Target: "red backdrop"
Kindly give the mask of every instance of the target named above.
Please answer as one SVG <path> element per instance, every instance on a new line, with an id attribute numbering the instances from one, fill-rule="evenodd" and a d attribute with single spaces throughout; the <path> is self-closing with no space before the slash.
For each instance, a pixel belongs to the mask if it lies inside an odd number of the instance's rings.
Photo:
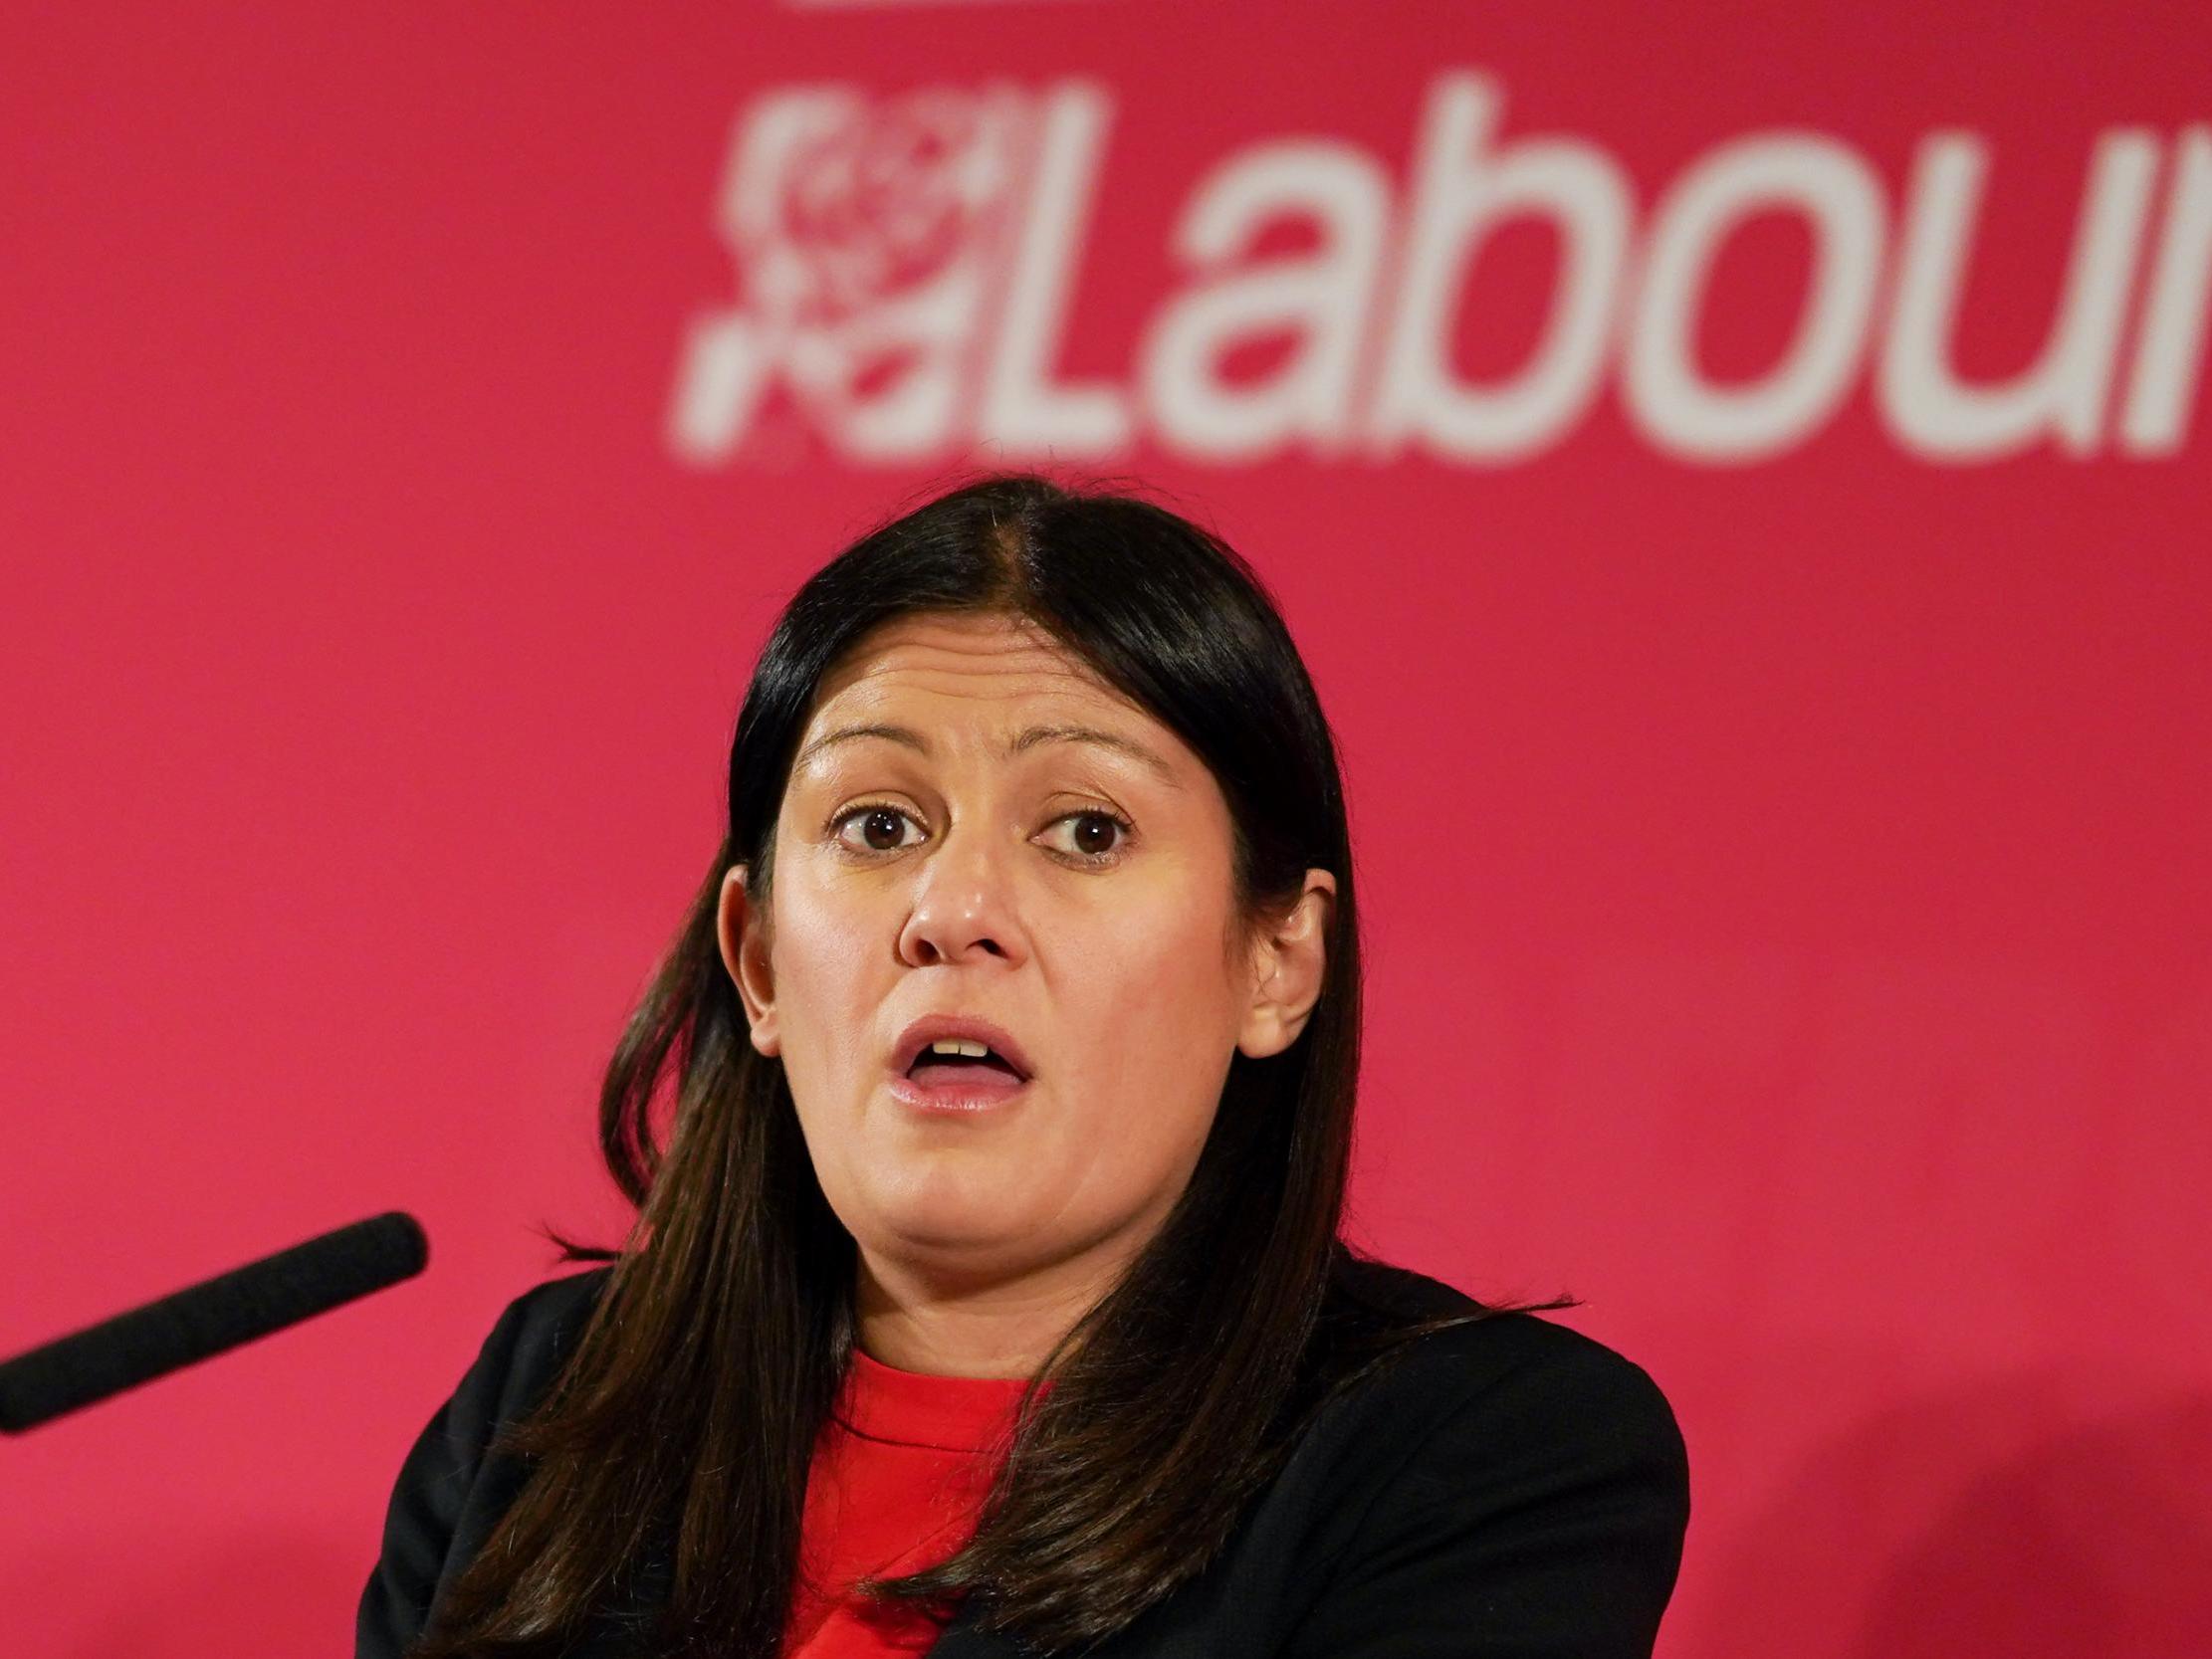
<path id="1" fill-rule="evenodd" d="M 1645 1362 L 1673 1398 L 1692 1452 L 1695 1518 L 1660 1652 L 1674 1657 L 2172 1656 L 2211 1629 L 2212 1345 L 2202 1195 L 2212 1181 L 2212 888 L 2207 862 L 2206 311 L 2212 287 L 2212 21 L 2195 5 L 1788 9 L 1023 0 L 719 5 L 18 7 L 3 43 L 0 899 L 9 1351 L 348 1219 L 402 1205 L 429 1225 L 432 1269 L 399 1289 L 0 1447 L 0 1649 L 28 1656 L 289 1655 L 341 1648 L 397 1462 L 505 1303 L 549 1267 L 533 1221 L 613 1225 L 589 1128 L 599 1065 L 717 839 L 725 746 L 755 650 L 790 587 L 891 504 L 967 467 L 1028 461 L 1137 475 L 1215 522 L 1275 584 L 1343 736 L 1373 950 L 1359 1236 L 1479 1294 L 1580 1294 L 1571 1322 Z"/>

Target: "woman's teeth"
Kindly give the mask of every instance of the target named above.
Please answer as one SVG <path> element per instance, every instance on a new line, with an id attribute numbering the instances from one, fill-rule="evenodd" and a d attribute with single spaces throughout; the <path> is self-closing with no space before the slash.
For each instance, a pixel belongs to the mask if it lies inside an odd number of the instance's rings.
<path id="1" fill-rule="evenodd" d="M 916 1075 L 926 1067 L 943 1063 L 979 1062 L 990 1069 L 1018 1077 L 1013 1067 L 980 1041 L 964 1039 L 944 1039 L 933 1043 L 919 1053 L 909 1075 Z"/>

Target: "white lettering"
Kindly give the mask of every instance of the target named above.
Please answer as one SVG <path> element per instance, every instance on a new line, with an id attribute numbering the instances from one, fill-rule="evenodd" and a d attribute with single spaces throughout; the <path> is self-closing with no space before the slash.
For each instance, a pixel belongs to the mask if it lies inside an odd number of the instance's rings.
<path id="1" fill-rule="evenodd" d="M 2115 129 L 2101 136 L 2055 322 L 2038 361 L 2009 381 L 1993 386 L 1966 386 L 1949 366 L 1949 343 L 1960 290 L 1967 232 L 1989 164 L 1987 145 L 1969 132 L 1929 134 L 1916 155 L 1905 218 L 1894 311 L 1876 377 L 1878 405 L 1901 441 L 1924 456 L 1940 460 L 1987 459 L 2019 451 L 2048 430 L 2070 456 L 2086 456 L 2096 449 L 2157 160 L 2157 141 L 2143 129 Z"/>
<path id="2" fill-rule="evenodd" d="M 1350 144 L 1316 141 L 1259 146 L 1236 157 L 1200 188 L 1176 235 L 1175 252 L 1186 265 L 1217 273 L 1217 280 L 1186 292 L 1164 308 L 1140 351 L 1139 373 L 1149 409 L 1163 437 L 1189 453 L 1218 461 L 1248 458 L 1303 438 L 1320 457 L 1338 454 L 1347 440 L 1361 345 L 1385 244 L 1391 189 L 1379 163 Z M 1235 340 L 1285 329 L 1297 329 L 1300 344 L 1289 363 L 1254 388 L 1227 385 L 1214 371 L 1218 358 Z M 1222 270 L 1269 222 L 1294 215 L 1311 219 L 1322 232 L 1318 253 Z"/>
<path id="3" fill-rule="evenodd" d="M 1404 263 L 1369 429 L 1369 448 L 1378 459 L 1394 458 L 1413 435 L 1438 454 L 1455 460 L 1497 462 L 1528 456 L 1554 441 L 1583 413 L 1597 388 L 1634 210 L 1625 170 L 1596 146 L 1572 139 L 1524 139 L 1489 158 L 1481 154 L 1494 132 L 1501 97 L 1488 76 L 1446 72 L 1432 88 L 1417 158 Z M 1473 388 L 1451 374 L 1453 324 L 1465 272 L 1488 229 L 1518 211 L 1549 217 L 1560 237 L 1560 278 L 1545 335 L 1516 376 L 1500 385 Z"/>
<path id="4" fill-rule="evenodd" d="M 1659 204 L 1638 282 L 1624 364 L 1625 407 L 1638 426 L 1664 449 L 1707 463 L 1763 459 L 1798 443 L 1832 414 L 1856 375 L 1875 299 L 1886 228 L 1880 183 L 1866 162 L 1846 146 L 1817 134 L 1749 135 L 1718 147 L 1681 176 Z M 1695 359 L 1697 325 L 1711 265 L 1732 230 L 1746 217 L 1771 207 L 1800 211 L 1815 233 L 1808 300 L 1792 345 L 1779 364 L 1750 386 L 1721 388 L 1705 379 Z"/>
<path id="5" fill-rule="evenodd" d="M 2203 363 L 2208 306 L 2212 301 L 2212 125 L 2185 127 L 2176 142 L 2159 250 L 2136 343 L 2129 395 L 2119 427 L 2120 447 L 2127 453 L 2147 456 L 2173 453 L 2182 445 Z"/>
<path id="6" fill-rule="evenodd" d="M 1057 351 L 1071 280 L 1069 269 L 1079 263 L 1100 150 L 1111 115 L 1111 101 L 1103 89 L 1082 82 L 1057 88 L 1047 104 L 1009 292 L 983 389 L 977 436 L 1007 455 L 1104 454 L 1128 443 L 1132 424 L 1124 392 L 1108 383 L 1051 385 L 1045 377 Z"/>
<path id="7" fill-rule="evenodd" d="M 665 420 L 669 449 L 697 466 L 727 459 L 779 388 L 807 428 L 853 459 L 914 462 L 972 443 L 1008 458 L 1103 458 L 1149 435 L 1176 452 L 1222 465 L 1284 453 L 1390 462 L 1414 450 L 1456 465 L 1508 465 L 1552 448 L 1590 412 L 1618 343 L 1623 417 L 1655 449 L 1698 464 L 1742 464 L 1776 457 L 1816 435 L 1853 393 L 1872 350 L 1872 411 L 1904 450 L 1937 463 L 1997 460 L 2045 441 L 2071 459 L 2097 455 L 2109 417 L 2117 454 L 2157 458 L 2182 451 L 2195 418 L 2212 320 L 2212 123 L 2183 126 L 2167 151 L 2148 128 L 2115 125 L 2096 135 L 2051 315 L 2033 360 L 2007 377 L 1968 381 L 1960 371 L 1958 327 L 1992 147 L 1972 130 L 1940 129 L 1921 138 L 1893 216 L 1884 182 L 1860 150 L 1835 135 L 1791 127 L 1736 136 L 1699 155 L 1661 190 L 1644 227 L 1629 173 L 1602 144 L 1564 134 L 1501 139 L 1505 91 L 1492 75 L 1453 67 L 1428 86 L 1403 183 L 1364 146 L 1323 133 L 1240 147 L 1202 177 L 1177 220 L 1169 255 L 1187 275 L 1142 327 L 1126 375 L 1057 377 L 1114 104 L 1096 82 L 922 89 L 883 100 L 846 85 L 784 87 L 755 99 L 733 127 L 714 213 L 738 277 L 734 299 L 690 319 Z M 1811 233 L 1810 271 L 1778 359 L 1747 379 L 1718 381 L 1698 359 L 1702 322 L 1736 299 L 1713 288 L 1729 240 L 1758 214 L 1793 215 Z M 1457 346 L 1492 233 L 1519 223 L 1546 229 L 1558 250 L 1539 330 L 1509 369 L 1463 376 Z M 1262 258 L 1265 233 L 1290 221 L 1312 228 L 1313 246 Z M 1229 377 L 1229 363 L 1253 343 L 1285 346 L 1265 370 Z M 2139 326 L 2126 334 L 2138 266 L 2146 272 Z"/>

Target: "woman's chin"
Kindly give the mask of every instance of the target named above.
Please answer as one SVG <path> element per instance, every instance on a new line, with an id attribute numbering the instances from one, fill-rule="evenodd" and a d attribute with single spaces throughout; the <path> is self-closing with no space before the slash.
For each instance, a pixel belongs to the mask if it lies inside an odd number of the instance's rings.
<path id="1" fill-rule="evenodd" d="M 899 1202 L 879 1208 L 876 1230 L 889 1252 L 911 1261 L 936 1258 L 951 1264 L 1005 1264 L 1008 1256 L 1026 1256 L 1035 1253 L 1037 1219 L 1029 1205 L 1035 1188 L 1024 1190 L 1018 1182 L 980 1182 L 970 1179 L 932 1183 L 932 1191 L 903 1193 Z"/>

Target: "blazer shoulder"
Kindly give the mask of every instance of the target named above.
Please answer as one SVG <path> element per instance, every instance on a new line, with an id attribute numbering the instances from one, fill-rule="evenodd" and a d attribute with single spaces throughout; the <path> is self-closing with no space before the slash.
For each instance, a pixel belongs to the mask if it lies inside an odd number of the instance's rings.
<path id="1" fill-rule="evenodd" d="M 1454 1438 L 1480 1443 L 1513 1436 L 1564 1447 L 1575 1442 L 1606 1442 L 1616 1454 L 1636 1456 L 1673 1474 L 1686 1491 L 1686 1449 L 1671 1404 L 1652 1373 L 1613 1346 L 1536 1313 L 1495 1311 L 1441 1280 L 1388 1262 L 1357 1261 L 1347 1277 L 1364 1300 L 1402 1314 L 1453 1317 L 1459 1322 L 1409 1340 L 1345 1403 L 1355 1434 L 1433 1453 Z"/>
<path id="2" fill-rule="evenodd" d="M 1340 1310 L 1356 1308 L 1383 1313 L 1398 1319 L 1460 1315 L 1483 1312 L 1483 1304 L 1456 1287 L 1425 1273 L 1378 1258 L 1356 1254 L 1340 1242 L 1330 1264 L 1328 1305 Z"/>
<path id="3" fill-rule="evenodd" d="M 1392 1288 L 1430 1303 L 1466 1302 L 1463 1321 L 1404 1342 L 1391 1360 L 1352 1388 L 1299 1487 L 1311 1509 L 1301 1520 L 1301 1610 L 1287 1659 L 1362 1659 L 1387 1653 L 1507 1652 L 1561 1659 L 1648 1659 L 1679 1566 L 1690 1501 L 1687 1452 L 1668 1399 L 1648 1370 L 1605 1343 L 1531 1312 L 1492 1312 L 1438 1281 L 1399 1281 Z"/>
<path id="4" fill-rule="evenodd" d="M 602 1266 L 541 1282 L 510 1301 L 495 1322 L 476 1362 L 461 1383 L 461 1391 L 474 1391 L 485 1408 L 480 1415 L 488 1430 L 524 1413 L 546 1387 L 579 1336 L 610 1276 L 611 1268 Z"/>
<path id="5" fill-rule="evenodd" d="M 422 1628 L 439 1593 L 474 1554 L 521 1487 L 526 1472 L 519 1460 L 492 1454 L 500 1429 L 526 1414 L 544 1393 L 587 1319 L 611 1269 L 601 1267 L 540 1283 L 509 1302 L 451 1394 L 431 1416 L 403 1460 L 388 1500 L 379 1555 L 365 1583 L 356 1613 L 356 1659 L 396 1659 Z"/>
<path id="6" fill-rule="evenodd" d="M 1618 1455 L 1637 1455 L 1657 1465 L 1681 1468 L 1686 1484 L 1686 1449 L 1670 1401 L 1651 1371 L 1602 1341 L 1534 1313 L 1493 1313 L 1414 1341 L 1408 1359 L 1412 1386 L 1423 1390 L 1438 1412 L 1437 1436 L 1477 1433 L 1492 1439 L 1509 1431 L 1552 1443 L 1579 1441 L 1595 1451 L 1601 1443 Z"/>
<path id="7" fill-rule="evenodd" d="M 500 1318 L 502 1324 L 511 1324 L 518 1348 L 532 1352 L 560 1348 L 563 1352 L 580 1333 L 611 1277 L 611 1265 L 599 1265 L 586 1270 L 549 1279 L 521 1293 L 509 1303 Z"/>

